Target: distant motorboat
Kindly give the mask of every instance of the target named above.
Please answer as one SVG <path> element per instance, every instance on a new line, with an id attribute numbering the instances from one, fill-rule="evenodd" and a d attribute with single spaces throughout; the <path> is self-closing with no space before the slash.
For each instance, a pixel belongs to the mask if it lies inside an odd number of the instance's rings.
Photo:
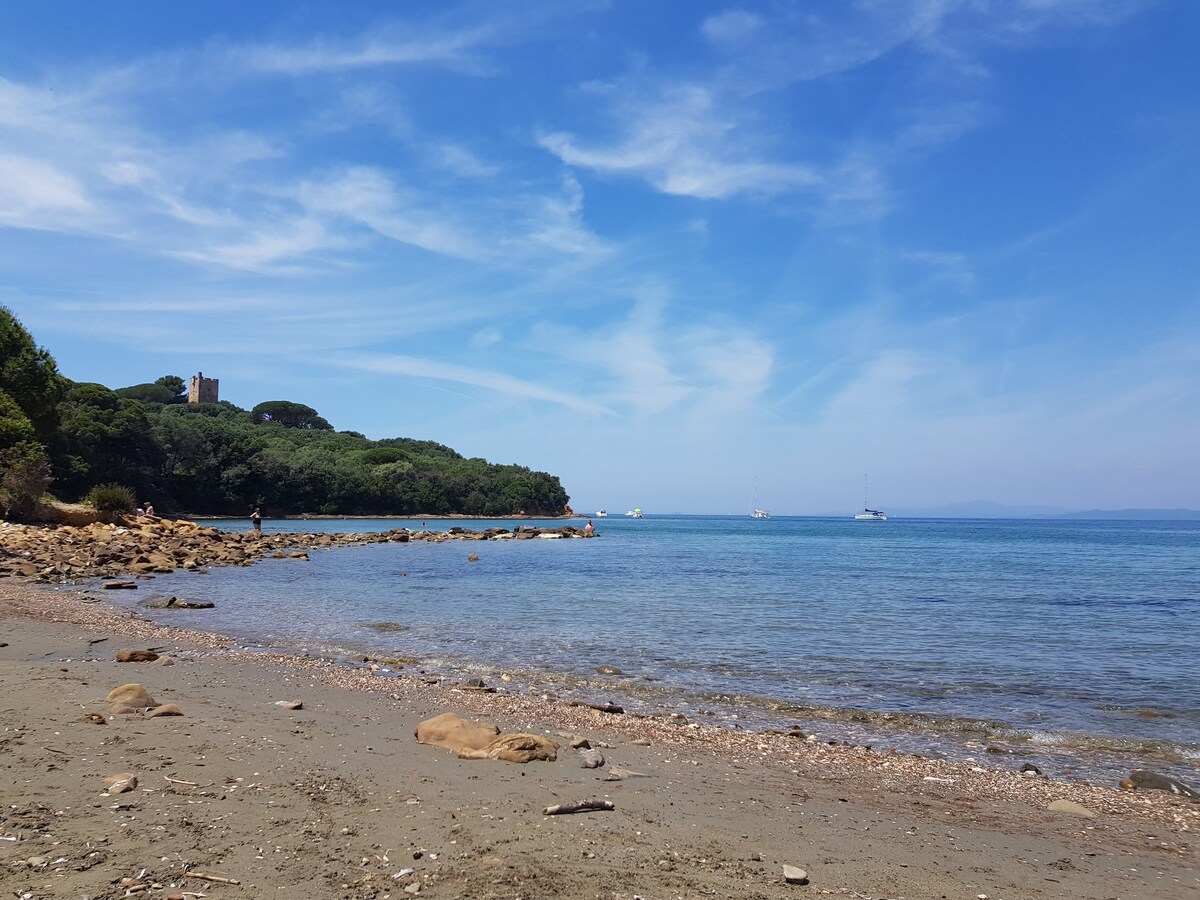
<path id="1" fill-rule="evenodd" d="M 755 508 L 750 517 L 757 519 L 770 519 L 770 513 L 766 510 L 759 508 Z"/>
<path id="2" fill-rule="evenodd" d="M 626 512 L 625 515 L 629 517 L 638 518 L 643 518 L 643 514 L 641 508 L 633 508 L 635 509 Z"/>
<path id="3" fill-rule="evenodd" d="M 608 516 L 606 509 L 601 509 L 595 512 L 595 517 L 600 518 L 604 518 Z"/>

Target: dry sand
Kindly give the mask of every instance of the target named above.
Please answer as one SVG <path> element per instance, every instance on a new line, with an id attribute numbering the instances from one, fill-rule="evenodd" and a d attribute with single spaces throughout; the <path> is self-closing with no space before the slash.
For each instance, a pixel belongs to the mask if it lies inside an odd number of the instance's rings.
<path id="1" fill-rule="evenodd" d="M 457 690 L 404 674 L 390 679 L 323 660 L 248 654 L 222 638 L 153 625 L 102 603 L 0 579 L 0 835 L 0 897 L 45 898 L 187 897 L 428 898 L 604 898 L 938 898 L 1200 898 L 1200 805 L 1159 791 L 1135 793 L 842 746 L 833 747 L 779 734 L 752 735 L 563 706 L 507 682 L 494 694 Z M 413 739 L 417 722 L 446 711 L 552 737 L 564 745 L 556 762 L 466 761 Z M 113 687 L 140 682 L 158 702 L 177 704 L 183 716 L 112 715 L 104 699 Z M 610 799 L 614 810 L 545 817 L 551 803 Z M 175 664 L 115 662 L 117 649 L 155 647 Z M 585 737 L 607 757 L 602 768 L 583 769 L 569 738 Z M 137 776 L 136 789 L 109 795 L 104 779 L 127 772 Z M 784 866 L 806 869 L 806 884 L 786 883 Z M 1071 801 L 1082 809 L 1050 810 L 1054 801 Z M 299 711 L 275 703 L 302 700 Z"/>

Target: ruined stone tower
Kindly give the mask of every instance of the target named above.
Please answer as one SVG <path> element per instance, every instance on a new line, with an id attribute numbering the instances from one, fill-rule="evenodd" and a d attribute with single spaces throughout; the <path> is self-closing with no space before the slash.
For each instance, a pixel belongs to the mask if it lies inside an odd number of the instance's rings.
<path id="1" fill-rule="evenodd" d="M 217 379 L 203 377 L 202 373 L 198 373 L 189 379 L 187 403 L 218 403 L 218 390 L 219 380 Z"/>

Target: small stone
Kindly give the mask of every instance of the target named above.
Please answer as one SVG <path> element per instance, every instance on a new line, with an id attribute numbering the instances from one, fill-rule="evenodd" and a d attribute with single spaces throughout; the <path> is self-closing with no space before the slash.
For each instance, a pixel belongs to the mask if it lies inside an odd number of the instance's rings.
<path id="1" fill-rule="evenodd" d="M 605 763 L 605 759 L 600 750 L 593 748 L 580 751 L 581 767 L 587 769 L 592 769 L 602 767 Z"/>
<path id="2" fill-rule="evenodd" d="M 1062 812 L 1087 818 L 1096 818 L 1096 813 L 1089 809 L 1074 801 L 1064 799 L 1060 799 L 1052 802 L 1047 808 L 1051 811 Z"/>
<path id="3" fill-rule="evenodd" d="M 275 701 L 275 705 L 286 710 L 298 710 L 303 708 L 303 702 L 297 700 L 287 701 L 285 700 Z"/>
<path id="4" fill-rule="evenodd" d="M 411 895 L 415 895 L 419 893 L 421 889 L 421 884 L 418 882 L 414 882 L 404 887 L 405 892 Z"/>
<path id="5" fill-rule="evenodd" d="M 783 865 L 783 876 L 786 883 L 791 884 L 807 884 L 809 880 L 807 872 L 803 869 L 789 865 Z"/>
<path id="6" fill-rule="evenodd" d="M 596 674 L 611 676 L 621 676 L 625 674 L 620 668 L 614 665 L 600 665 L 595 668 Z"/>
<path id="7" fill-rule="evenodd" d="M 1031 763 L 1026 763 L 1022 765 L 1020 772 L 1029 775 L 1041 775 L 1042 773 L 1039 768 Z"/>
<path id="8" fill-rule="evenodd" d="M 468 561 L 473 562 L 479 561 L 479 557 L 477 553 L 472 553 L 467 556 Z M 419 890 L 419 884 L 416 884 L 417 889 Z M 408 891 L 408 888 L 404 889 Z M 416 893 L 413 890 L 412 893 Z"/>
<path id="9" fill-rule="evenodd" d="M 138 779 L 133 773 L 123 773 L 105 778 L 105 783 L 107 786 L 107 793 L 110 795 L 120 794 L 134 790 L 138 785 Z"/>
<path id="10" fill-rule="evenodd" d="M 169 656 L 162 656 L 153 662 L 153 665 L 160 666 L 172 666 L 175 664 L 173 658 Z"/>
<path id="11" fill-rule="evenodd" d="M 176 704 L 168 703 L 156 707 L 150 710 L 146 713 L 146 717 L 151 718 L 169 716 L 183 716 L 184 714 L 180 708 Z"/>

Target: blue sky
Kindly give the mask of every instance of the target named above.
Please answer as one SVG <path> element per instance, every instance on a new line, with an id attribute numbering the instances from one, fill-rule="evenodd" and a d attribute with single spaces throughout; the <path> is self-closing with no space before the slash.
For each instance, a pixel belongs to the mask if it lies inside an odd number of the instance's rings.
<path id="1" fill-rule="evenodd" d="M 977 500 L 1082 508 L 1200 506 L 1200 104 L 1200 5 L 1186 0 L 938 0 L 826 2 L 133 3 L 12 2 L 0 6 L 0 296 L 73 379 L 117 387 L 200 371 L 220 379 L 222 397 L 247 408 L 273 398 L 309 403 L 341 430 L 437 440 L 467 454 L 558 473 L 578 509 L 743 513 L 757 500 L 778 515 L 851 511 L 862 503 L 863 473 L 870 473 L 872 506 L 919 507 Z"/>

